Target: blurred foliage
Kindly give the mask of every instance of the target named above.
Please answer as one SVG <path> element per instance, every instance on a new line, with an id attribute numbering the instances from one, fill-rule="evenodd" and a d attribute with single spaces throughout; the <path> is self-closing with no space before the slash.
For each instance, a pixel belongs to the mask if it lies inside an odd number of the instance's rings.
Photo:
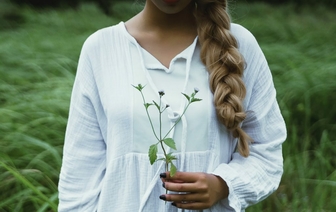
<path id="1" fill-rule="evenodd" d="M 25 19 L 18 8 L 8 1 L 4 0 L 0 1 L 0 30 L 7 29 L 11 29 L 15 28 L 19 26 L 25 22 Z"/>
<path id="2" fill-rule="evenodd" d="M 299 7 L 304 6 L 315 6 L 320 5 L 336 7 L 336 0 L 318 0 L 320 1 L 312 0 L 244 0 L 247 2 L 252 2 L 250 3 L 257 2 L 262 2 L 270 4 L 288 4 L 288 3 L 292 4 L 296 6 L 296 9 L 299 9 Z"/>
<path id="3" fill-rule="evenodd" d="M 138 0 L 47 0 L 49 1 L 41 0 L 9 0 L 11 1 L 18 4 L 28 4 L 37 7 L 50 7 L 69 6 L 75 8 L 80 4 L 83 3 L 90 2 L 97 3 L 97 4 L 106 14 L 107 8 L 110 8 L 113 3 L 118 2 L 124 2 L 126 1 L 135 2 Z M 250 3 L 257 2 L 262 2 L 270 4 L 288 4 L 288 3 L 296 5 L 297 7 L 304 6 L 313 6 L 320 5 L 331 6 L 335 7 L 336 5 L 336 0 L 318 0 L 320 1 L 312 0 L 246 0 L 244 1 Z M 233 0 L 229 0 L 229 2 L 231 1 Z"/>
<path id="4" fill-rule="evenodd" d="M 56 211 L 57 199 L 57 186 L 62 154 L 64 137 L 71 91 L 76 70 L 77 62 L 81 47 L 86 38 L 96 30 L 127 20 L 141 9 L 140 1 L 112 1 L 111 16 L 105 16 L 95 3 L 89 2 L 80 5 L 75 9 L 59 5 L 60 9 L 37 9 L 26 6 L 17 6 L 12 2 L 0 0 L 0 212 Z M 255 35 L 267 58 L 273 75 L 279 104 L 287 125 L 288 139 L 283 145 L 284 161 L 284 173 L 279 189 L 267 199 L 247 209 L 248 212 L 261 211 L 265 212 L 282 211 L 314 211 L 334 212 L 336 207 L 336 134 L 336 107 L 332 107 L 336 99 L 336 46 L 335 42 L 336 28 L 336 14 L 334 10 L 322 5 L 311 7 L 300 7 L 300 13 L 294 12 L 298 9 L 293 3 L 275 6 L 263 3 L 251 3 L 247 1 L 231 1 L 230 12 L 234 22 L 241 24 Z"/>
<path id="5" fill-rule="evenodd" d="M 103 11 L 105 15 L 111 15 L 112 9 L 112 4 L 119 2 L 132 1 L 130 0 L 47 0 L 49 1 L 43 0 L 9 0 L 12 2 L 19 5 L 28 5 L 39 8 L 50 8 L 65 7 L 78 8 L 79 4 L 91 2 L 97 4 L 98 7 Z"/>

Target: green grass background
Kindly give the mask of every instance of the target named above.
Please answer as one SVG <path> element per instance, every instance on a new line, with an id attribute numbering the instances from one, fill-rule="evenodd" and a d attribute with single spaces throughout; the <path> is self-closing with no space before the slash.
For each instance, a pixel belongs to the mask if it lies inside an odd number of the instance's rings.
<path id="1" fill-rule="evenodd" d="M 86 38 L 96 30 L 126 20 L 139 11 L 140 5 L 128 3 L 118 3 L 113 6 L 114 17 L 106 17 L 94 5 L 84 4 L 78 10 L 64 9 L 34 10 L 28 7 L 15 7 L 1 2 L 0 7 L 0 212 L 43 211 L 57 211 L 57 183 L 61 164 L 63 141 L 68 112 L 70 96 L 80 49 Z M 287 125 L 288 138 L 283 147 L 284 159 L 284 174 L 279 189 L 267 199 L 258 204 L 247 209 L 248 212 L 257 211 L 334 211 L 336 207 L 336 108 L 333 104 L 336 100 L 336 11 L 323 7 L 301 8 L 285 5 L 275 7 L 265 4 L 231 3 L 231 14 L 234 22 L 242 24 L 256 36 L 269 62 L 278 94 L 277 97 Z"/>

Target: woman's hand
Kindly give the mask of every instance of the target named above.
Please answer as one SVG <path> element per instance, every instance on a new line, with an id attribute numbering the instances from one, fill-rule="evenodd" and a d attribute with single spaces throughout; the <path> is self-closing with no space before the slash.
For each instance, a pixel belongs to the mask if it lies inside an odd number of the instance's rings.
<path id="1" fill-rule="evenodd" d="M 174 194 L 164 194 L 160 196 L 160 199 L 172 202 L 172 206 L 173 205 L 179 208 L 186 209 L 196 210 L 197 209 L 205 209 L 209 208 L 219 201 L 227 197 L 229 192 L 227 185 L 225 181 L 219 177 L 214 175 L 205 173 L 183 172 L 177 172 L 174 177 L 170 177 L 169 172 L 167 172 L 160 175 L 163 182 L 163 187 L 170 191 L 180 193 Z"/>

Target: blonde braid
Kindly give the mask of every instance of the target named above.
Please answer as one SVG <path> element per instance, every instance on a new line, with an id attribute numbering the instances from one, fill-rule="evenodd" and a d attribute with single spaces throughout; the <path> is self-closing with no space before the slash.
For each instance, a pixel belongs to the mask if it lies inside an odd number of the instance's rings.
<path id="1" fill-rule="evenodd" d="M 228 3 L 224 0 L 198 0 L 196 12 L 195 16 L 197 20 L 199 41 L 201 45 L 201 59 L 208 69 L 209 75 L 209 80 L 210 88 L 214 95 L 214 102 L 216 109 L 218 119 L 222 123 L 231 131 L 233 136 L 239 139 L 238 146 L 238 150 L 241 155 L 245 157 L 249 156 L 249 142 L 253 140 L 241 129 L 240 124 L 246 117 L 242 102 L 246 94 L 246 89 L 242 77 L 245 66 L 245 62 L 243 57 L 238 50 L 237 40 L 233 36 L 230 31 L 230 18 L 226 10 Z"/>

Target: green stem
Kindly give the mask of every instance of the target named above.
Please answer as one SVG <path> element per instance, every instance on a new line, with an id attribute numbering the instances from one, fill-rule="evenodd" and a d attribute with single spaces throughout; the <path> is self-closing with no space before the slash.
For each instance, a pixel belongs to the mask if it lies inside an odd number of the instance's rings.
<path id="1" fill-rule="evenodd" d="M 162 112 L 161 109 L 162 100 L 161 102 L 161 97 L 160 95 L 159 112 L 159 116 L 160 132 L 160 144 L 164 154 L 165 160 L 165 171 L 168 172 L 169 168 L 169 163 L 167 161 L 167 154 L 163 144 L 162 135 L 162 113 L 165 111 L 166 107 Z M 165 188 L 165 193 L 168 194 L 168 190 L 166 189 Z M 167 203 L 166 201 L 165 203 Z"/>
<path id="2" fill-rule="evenodd" d="M 187 106 L 185 108 L 182 114 L 179 118 L 174 124 L 163 138 L 164 140 L 174 128 L 180 121 L 182 117 L 185 113 L 187 109 L 191 103 L 190 101 Z"/>
<path id="3" fill-rule="evenodd" d="M 148 108 L 145 107 L 147 116 L 149 120 L 153 133 L 157 140 L 160 140 L 156 134 L 152 121 L 148 112 Z M 142 92 L 143 91 L 140 91 L 143 101 L 144 104 L 146 104 L 145 98 Z"/>
<path id="4" fill-rule="evenodd" d="M 167 158 L 167 154 L 163 144 L 163 140 L 160 140 L 160 144 L 164 154 L 165 159 L 167 159 L 165 161 L 166 163 L 165 168 L 167 172 L 168 170 L 168 165 Z"/>
<path id="5" fill-rule="evenodd" d="M 163 111 L 161 111 L 161 107 L 162 101 L 161 102 L 161 97 L 160 95 L 159 109 L 160 107 L 159 112 L 159 121 L 160 137 L 160 144 L 164 154 L 165 160 L 166 158 L 165 162 L 166 163 L 165 165 L 165 169 L 167 173 L 168 170 L 167 155 L 166 151 L 163 144 L 162 135 L 162 115 Z"/>
<path id="6" fill-rule="evenodd" d="M 160 132 L 159 130 L 160 136 L 160 142 L 162 139 L 162 113 L 164 112 L 161 112 L 161 106 L 162 100 L 161 102 L 161 97 L 160 95 L 159 110 L 159 128 Z"/>
<path id="7" fill-rule="evenodd" d="M 165 172 L 168 172 L 169 168 L 169 163 L 167 161 L 167 154 L 164 147 L 163 142 L 164 141 L 160 140 L 160 144 L 164 154 L 165 160 Z M 166 192 L 164 193 L 168 194 L 168 190 L 166 189 L 165 188 Z"/>

